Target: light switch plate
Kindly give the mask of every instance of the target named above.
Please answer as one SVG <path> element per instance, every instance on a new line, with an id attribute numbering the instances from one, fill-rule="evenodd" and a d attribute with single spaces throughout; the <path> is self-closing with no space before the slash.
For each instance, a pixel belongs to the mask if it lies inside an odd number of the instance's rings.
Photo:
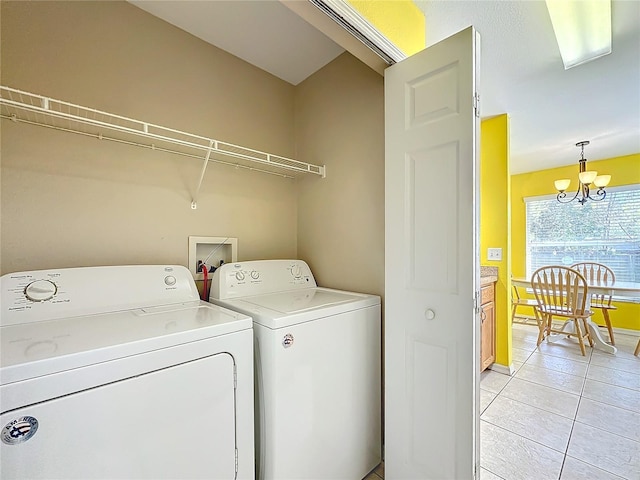
<path id="1" fill-rule="evenodd" d="M 488 248 L 488 251 L 487 256 L 488 260 L 498 261 L 502 260 L 502 248 Z"/>

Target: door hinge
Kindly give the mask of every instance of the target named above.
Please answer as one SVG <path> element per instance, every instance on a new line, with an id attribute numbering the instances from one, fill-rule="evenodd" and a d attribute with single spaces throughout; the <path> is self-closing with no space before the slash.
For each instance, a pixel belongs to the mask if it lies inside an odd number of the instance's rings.
<path id="1" fill-rule="evenodd" d="M 235 470 L 236 476 L 237 478 L 238 468 L 238 450 L 236 447 L 235 452 Z"/>
<path id="2" fill-rule="evenodd" d="M 481 293 L 479 289 L 475 292 L 474 301 L 474 310 L 476 314 L 479 314 L 481 310 L 480 305 L 480 297 Z"/>
<path id="3" fill-rule="evenodd" d="M 480 116 L 480 95 L 476 92 L 475 91 L 473 98 L 473 105 L 475 113 L 475 115 L 478 119 Z"/>

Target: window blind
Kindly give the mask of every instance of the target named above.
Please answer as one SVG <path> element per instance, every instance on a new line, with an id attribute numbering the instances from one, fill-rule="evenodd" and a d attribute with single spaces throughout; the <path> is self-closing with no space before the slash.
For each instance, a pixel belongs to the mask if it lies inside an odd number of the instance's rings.
<path id="1" fill-rule="evenodd" d="M 614 270 L 617 281 L 640 282 L 640 184 L 609 190 L 605 199 L 599 202 L 589 201 L 583 206 L 576 201 L 566 204 L 561 204 L 554 198 L 542 197 L 526 199 L 526 253 L 527 273 L 529 277 L 537 268 L 547 265 L 562 265 L 569 266 L 575 263 L 588 261 L 605 264 Z"/>

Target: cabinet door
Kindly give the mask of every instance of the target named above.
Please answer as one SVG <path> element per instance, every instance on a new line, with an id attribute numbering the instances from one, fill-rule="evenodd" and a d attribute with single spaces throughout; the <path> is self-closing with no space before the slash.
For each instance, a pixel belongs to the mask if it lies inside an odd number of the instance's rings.
<path id="1" fill-rule="evenodd" d="M 490 365 L 495 361 L 495 304 L 492 297 L 492 300 L 482 305 L 481 316 L 481 371 L 485 370 Z"/>

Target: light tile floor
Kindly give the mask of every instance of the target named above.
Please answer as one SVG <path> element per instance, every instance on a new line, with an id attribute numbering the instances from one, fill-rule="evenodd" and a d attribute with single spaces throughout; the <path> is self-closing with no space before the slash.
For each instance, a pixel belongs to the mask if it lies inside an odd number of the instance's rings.
<path id="1" fill-rule="evenodd" d="M 515 375 L 510 376 L 487 370 L 481 376 L 481 479 L 525 480 L 640 479 L 640 358 L 632 356 L 638 338 L 616 333 L 617 354 L 613 355 L 587 347 L 587 356 L 581 356 L 577 343 L 568 339 L 555 343 L 543 343 L 536 349 L 537 327 L 517 324 L 512 327 Z"/>
<path id="2" fill-rule="evenodd" d="M 379 480 L 384 479 L 384 463 L 382 463 L 376 467 L 373 471 L 366 476 L 364 480 Z"/>
<path id="3" fill-rule="evenodd" d="M 569 339 L 554 343 L 543 343 L 536 349 L 537 326 L 514 324 L 513 329 L 513 350 L 515 375 L 510 376 L 487 370 L 481 376 L 480 404 L 481 414 L 481 480 L 640 480 L 640 358 L 632 356 L 638 338 L 616 333 L 617 352 L 614 356 L 588 347 L 586 356 L 581 355 L 577 343 Z M 384 480 L 384 464 L 381 464 L 363 480 Z"/>

